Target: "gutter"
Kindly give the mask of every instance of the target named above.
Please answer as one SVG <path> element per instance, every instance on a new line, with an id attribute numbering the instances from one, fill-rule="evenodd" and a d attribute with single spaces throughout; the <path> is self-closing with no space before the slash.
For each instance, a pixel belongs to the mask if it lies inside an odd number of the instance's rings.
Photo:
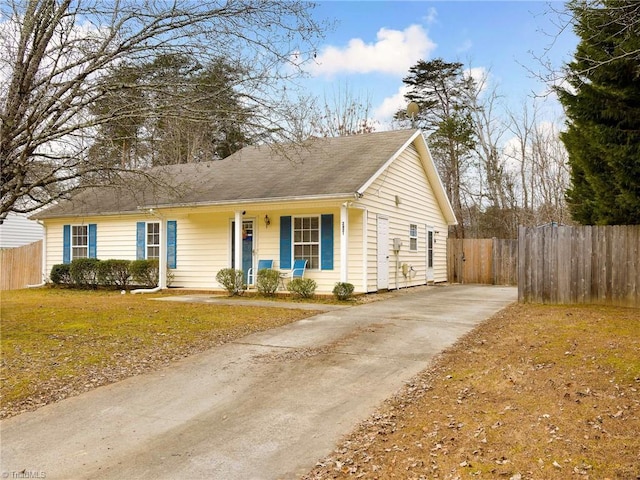
<path id="1" fill-rule="evenodd" d="M 182 203 L 162 204 L 154 205 L 153 208 L 177 208 L 188 207 L 211 206 L 243 205 L 252 203 L 261 204 L 287 202 L 298 202 L 309 201 L 309 202 L 325 200 L 332 200 L 353 199 L 354 193 L 342 193 L 340 194 L 333 194 L 310 196 L 277 197 L 269 198 L 261 198 L 234 200 L 230 200 L 211 202 L 192 202 Z M 151 208 L 149 207 L 139 206 L 138 208 Z"/>
<path id="2" fill-rule="evenodd" d="M 141 210 L 160 209 L 182 208 L 189 207 L 209 207 L 241 205 L 252 204 L 268 204 L 288 202 L 313 202 L 331 200 L 346 200 L 354 198 L 354 193 L 329 194 L 325 195 L 261 198 L 234 200 L 175 203 L 171 203 L 148 205 L 137 205 L 134 210 L 110 211 L 72 213 L 62 213 L 49 216 L 36 217 L 29 217 L 37 220 L 44 219 L 54 219 L 74 217 L 113 216 L 135 215 L 139 214 Z"/>

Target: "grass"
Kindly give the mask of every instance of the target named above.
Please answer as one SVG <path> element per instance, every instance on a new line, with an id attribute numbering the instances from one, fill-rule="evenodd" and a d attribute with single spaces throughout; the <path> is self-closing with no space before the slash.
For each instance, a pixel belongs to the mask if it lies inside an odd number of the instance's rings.
<path id="1" fill-rule="evenodd" d="M 512 305 L 484 323 L 440 355 L 429 369 L 416 377 L 351 434 L 305 478 L 426 479 L 640 479 L 640 310 L 598 306 L 560 306 Z M 115 293 L 40 289 L 2 293 L 1 334 L 2 354 L 0 372 L 3 417 L 13 415 L 168 363 L 255 331 L 269 329 L 310 315 L 310 311 L 269 308 L 150 301 L 148 296 L 134 296 Z"/>
<path id="2" fill-rule="evenodd" d="M 430 369 L 413 379 L 402 392 L 385 403 L 377 413 L 358 427 L 335 451 L 304 478 L 424 479 L 640 479 L 640 310 L 597 306 L 559 306 L 513 305 L 481 325 L 438 358 Z"/>
<path id="3" fill-rule="evenodd" d="M 0 417 L 7 417 L 109 383 L 156 368 L 183 357 L 229 341 L 253 332 L 269 329 L 310 316 L 313 310 L 294 310 L 281 308 L 234 305 L 191 304 L 179 302 L 152 302 L 149 296 L 122 295 L 118 292 L 101 292 L 52 289 L 38 289 L 2 292 L 0 334 L 1 355 L 0 364 Z"/>

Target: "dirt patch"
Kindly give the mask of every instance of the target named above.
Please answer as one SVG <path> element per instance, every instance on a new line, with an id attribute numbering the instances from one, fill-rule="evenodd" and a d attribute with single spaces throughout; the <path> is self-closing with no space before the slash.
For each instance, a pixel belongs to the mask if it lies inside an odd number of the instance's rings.
<path id="1" fill-rule="evenodd" d="M 494 316 L 440 355 L 429 369 L 416 377 L 396 396 L 390 399 L 373 415 L 342 441 L 334 453 L 318 462 L 317 467 L 302 478 L 308 480 L 343 478 L 388 479 L 427 479 L 502 478 L 514 480 L 531 479 L 640 479 L 640 361 L 640 310 L 592 306 L 581 307 L 514 305 Z"/>
<path id="2" fill-rule="evenodd" d="M 386 326 L 382 324 L 372 324 L 365 327 L 359 327 L 354 329 L 347 334 L 332 342 L 320 347 L 287 348 L 280 352 L 272 352 L 267 354 L 255 355 L 254 360 L 260 362 L 270 362 L 300 360 L 305 359 L 319 355 L 324 355 L 334 353 L 352 340 L 365 333 L 373 332 Z"/>

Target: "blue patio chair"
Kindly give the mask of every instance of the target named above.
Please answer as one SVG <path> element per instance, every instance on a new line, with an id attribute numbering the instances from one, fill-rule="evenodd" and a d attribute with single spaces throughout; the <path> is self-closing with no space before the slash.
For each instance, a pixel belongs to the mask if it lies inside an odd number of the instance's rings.
<path id="1" fill-rule="evenodd" d="M 308 260 L 304 259 L 295 259 L 294 261 L 293 268 L 289 271 L 284 271 L 280 273 L 280 277 L 281 285 L 282 289 L 285 289 L 284 279 L 292 280 L 296 278 L 303 278 L 307 266 Z"/>
<path id="2" fill-rule="evenodd" d="M 255 273 L 253 267 L 248 270 L 248 284 L 250 285 L 255 284 L 256 278 L 257 273 L 261 270 L 266 269 L 273 269 L 273 260 L 259 260 Z"/>

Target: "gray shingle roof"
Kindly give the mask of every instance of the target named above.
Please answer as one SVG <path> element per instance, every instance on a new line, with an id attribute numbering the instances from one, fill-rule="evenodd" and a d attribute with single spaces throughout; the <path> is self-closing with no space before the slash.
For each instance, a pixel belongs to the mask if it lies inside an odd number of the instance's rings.
<path id="1" fill-rule="evenodd" d="M 416 130 L 399 130 L 335 138 L 314 138 L 301 145 L 249 146 L 222 160 L 209 162 L 175 165 L 154 168 L 127 185 L 98 187 L 83 191 L 70 200 L 52 207 L 35 216 L 39 218 L 134 212 L 141 207 L 155 207 L 173 205 L 239 203 L 253 201 L 351 195 L 366 183 L 414 134 Z"/>

